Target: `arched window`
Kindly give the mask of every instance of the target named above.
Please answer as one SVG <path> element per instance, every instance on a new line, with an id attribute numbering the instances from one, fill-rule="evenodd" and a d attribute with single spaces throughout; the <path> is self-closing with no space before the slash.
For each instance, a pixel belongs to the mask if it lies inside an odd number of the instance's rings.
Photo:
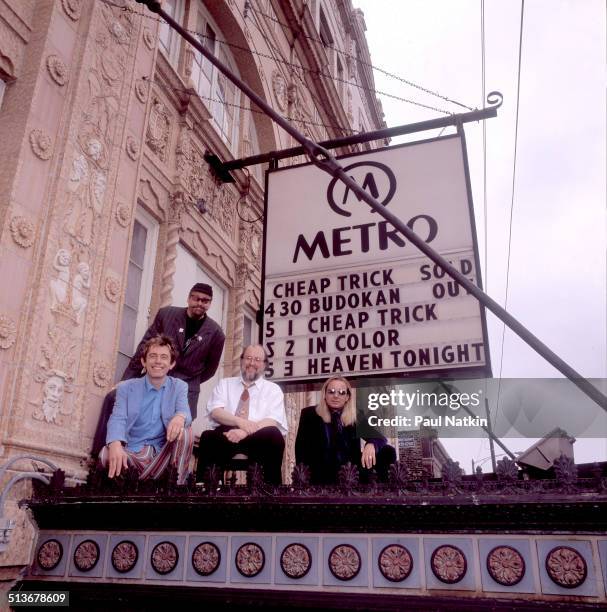
<path id="1" fill-rule="evenodd" d="M 165 22 L 163 20 L 159 30 L 159 45 L 161 50 L 165 55 L 171 64 L 176 68 L 179 57 L 180 35 Z M 162 5 L 163 10 L 178 22 L 182 23 L 184 7 L 184 0 L 165 0 Z"/>
<path id="2" fill-rule="evenodd" d="M 214 124 L 222 139 L 231 151 L 236 155 L 238 150 L 238 126 L 241 94 L 234 84 L 224 76 L 199 52 L 195 50 L 192 68 L 192 80 L 196 90 L 211 113 Z M 222 62 L 228 66 L 233 73 L 238 74 L 232 54 L 227 45 L 220 41 L 226 40 L 200 0 L 195 3 L 196 11 L 196 31 L 202 45 Z"/>

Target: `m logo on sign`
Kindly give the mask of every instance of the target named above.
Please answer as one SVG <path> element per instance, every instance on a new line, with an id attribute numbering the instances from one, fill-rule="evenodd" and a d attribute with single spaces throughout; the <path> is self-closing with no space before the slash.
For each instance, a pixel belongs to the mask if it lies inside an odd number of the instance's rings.
<path id="1" fill-rule="evenodd" d="M 344 168 L 351 178 L 359 184 L 363 189 L 385 207 L 393 197 L 396 189 L 396 179 L 391 169 L 382 163 L 366 161 L 354 163 Z M 338 214 L 347 217 L 352 216 L 351 208 L 361 202 L 362 198 L 335 177 L 329 184 L 327 191 L 327 200 L 332 210 Z M 364 207 L 368 205 L 363 202 Z"/>

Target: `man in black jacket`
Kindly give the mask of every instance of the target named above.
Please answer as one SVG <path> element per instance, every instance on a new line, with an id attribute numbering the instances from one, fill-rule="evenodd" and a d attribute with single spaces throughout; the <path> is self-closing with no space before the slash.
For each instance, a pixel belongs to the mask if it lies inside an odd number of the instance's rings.
<path id="1" fill-rule="evenodd" d="M 189 292 L 186 308 L 170 306 L 159 309 L 153 322 L 144 335 L 123 375 L 121 381 L 142 376 L 141 357 L 144 345 L 150 338 L 163 334 L 172 338 L 179 352 L 175 367 L 170 372 L 171 376 L 185 381 L 188 386 L 188 401 L 193 420 L 196 416 L 200 385 L 211 378 L 216 372 L 224 346 L 225 336 L 219 325 L 207 315 L 212 299 L 212 287 L 204 283 L 196 283 Z M 112 411 L 115 399 L 115 391 L 112 391 L 105 397 L 93 444 L 93 455 L 97 454 L 104 445 L 108 418 Z"/>

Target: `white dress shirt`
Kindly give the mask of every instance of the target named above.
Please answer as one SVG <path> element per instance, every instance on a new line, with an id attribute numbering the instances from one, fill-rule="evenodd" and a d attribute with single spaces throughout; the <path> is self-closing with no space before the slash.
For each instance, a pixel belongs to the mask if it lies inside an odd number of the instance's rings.
<path id="1" fill-rule="evenodd" d="M 266 418 L 273 419 L 277 424 L 279 429 L 284 436 L 288 430 L 284 402 L 284 394 L 277 384 L 260 377 L 248 387 L 249 393 L 249 420 L 256 422 Z M 219 425 L 211 416 L 212 411 L 217 408 L 223 408 L 234 415 L 237 409 L 241 395 L 245 387 L 243 379 L 239 376 L 221 379 L 215 387 L 207 404 L 207 413 L 211 427 L 215 428 Z"/>

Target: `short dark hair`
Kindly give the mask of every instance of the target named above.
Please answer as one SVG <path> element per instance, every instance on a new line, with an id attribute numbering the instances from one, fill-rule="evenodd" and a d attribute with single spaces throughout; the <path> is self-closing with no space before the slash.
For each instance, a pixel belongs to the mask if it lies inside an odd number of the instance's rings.
<path id="1" fill-rule="evenodd" d="M 172 363 L 176 361 L 179 354 L 177 349 L 172 338 L 164 334 L 160 334 L 149 339 L 144 345 L 142 354 L 142 358 L 145 360 L 150 349 L 154 346 L 165 346 L 169 347 L 171 359 Z"/>
<path id="2" fill-rule="evenodd" d="M 197 283 L 190 289 L 189 296 L 194 292 L 198 292 L 207 295 L 212 298 L 213 296 L 213 291 L 212 287 L 208 284 L 204 283 Z"/>

